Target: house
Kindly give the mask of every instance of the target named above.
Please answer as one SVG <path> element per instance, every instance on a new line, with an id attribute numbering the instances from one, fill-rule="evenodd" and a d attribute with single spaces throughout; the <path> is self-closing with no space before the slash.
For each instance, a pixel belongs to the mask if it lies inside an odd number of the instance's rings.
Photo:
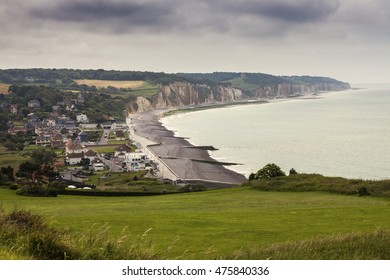
<path id="1" fill-rule="evenodd" d="M 89 121 L 88 117 L 86 116 L 88 115 L 82 114 L 77 114 L 76 117 L 77 122 L 82 123 L 88 123 Z"/>
<path id="2" fill-rule="evenodd" d="M 88 142 L 89 140 L 89 136 L 87 132 L 83 131 L 79 133 L 78 136 L 78 140 L 81 142 Z"/>
<path id="3" fill-rule="evenodd" d="M 119 123 L 115 122 L 113 123 L 112 124 L 112 129 L 115 130 L 127 130 L 128 128 L 127 124 L 125 123 Z"/>
<path id="4" fill-rule="evenodd" d="M 74 165 L 79 164 L 84 157 L 84 153 L 80 152 L 82 153 L 71 153 L 67 154 L 66 158 L 66 162 L 70 165 Z"/>
<path id="5" fill-rule="evenodd" d="M 69 130 L 73 130 L 77 128 L 76 123 L 74 120 L 66 120 L 64 124 L 63 123 L 63 127 L 64 127 Z"/>
<path id="6" fill-rule="evenodd" d="M 53 119 L 44 119 L 43 121 L 43 125 L 47 127 L 52 128 L 56 126 L 56 121 Z"/>
<path id="7" fill-rule="evenodd" d="M 9 108 L 11 113 L 11 114 L 16 115 L 18 112 L 18 106 L 14 104 L 11 104 Z"/>
<path id="8" fill-rule="evenodd" d="M 68 141 L 67 145 L 66 146 L 66 152 L 69 153 L 82 153 L 84 149 L 84 147 L 77 141 Z"/>
<path id="9" fill-rule="evenodd" d="M 38 135 L 36 138 L 36 145 L 39 146 L 51 146 L 51 142 L 52 136 L 48 134 L 43 134 L 45 135 Z"/>
<path id="10" fill-rule="evenodd" d="M 117 140 L 126 140 L 124 131 L 123 130 L 119 130 L 115 132 L 116 141 Z"/>
<path id="11" fill-rule="evenodd" d="M 91 161 L 92 166 L 94 164 L 100 163 L 103 163 L 103 161 L 99 158 L 97 157 Z"/>
<path id="12" fill-rule="evenodd" d="M 59 134 L 54 135 L 51 139 L 51 146 L 54 148 L 60 148 L 64 146 L 63 136 Z"/>
<path id="13" fill-rule="evenodd" d="M 89 123 L 87 124 L 83 123 L 85 124 L 80 124 L 79 127 L 83 129 L 94 129 L 98 128 L 98 124 L 96 123 Z"/>
<path id="14" fill-rule="evenodd" d="M 39 108 L 41 105 L 39 101 L 34 99 L 35 100 L 30 100 L 27 102 L 28 108 Z"/>
<path id="15" fill-rule="evenodd" d="M 124 154 L 133 152 L 132 151 L 132 150 L 129 146 L 125 145 L 124 145 L 117 147 L 115 150 L 114 156 L 119 157 L 117 156 Z"/>
<path id="16" fill-rule="evenodd" d="M 100 158 L 96 157 L 91 162 L 93 170 L 98 171 L 104 170 L 105 166 L 103 162 Z"/>
<path id="17" fill-rule="evenodd" d="M 75 186 L 82 184 L 82 180 L 81 179 L 76 177 L 72 172 L 60 172 L 60 180 L 64 182 L 68 185 L 77 185 Z"/>
<path id="18" fill-rule="evenodd" d="M 102 163 L 94 163 L 92 166 L 93 170 L 96 171 L 103 171 L 105 169 L 105 165 Z"/>
<path id="19" fill-rule="evenodd" d="M 88 151 L 84 153 L 84 157 L 90 159 L 91 164 L 96 157 L 97 157 L 97 153 L 91 150 L 88 150 Z"/>
<path id="20" fill-rule="evenodd" d="M 144 170 L 146 167 L 146 161 L 147 159 L 146 154 L 142 153 L 127 153 L 126 156 L 126 162 L 127 170 L 129 171 L 133 171 Z"/>

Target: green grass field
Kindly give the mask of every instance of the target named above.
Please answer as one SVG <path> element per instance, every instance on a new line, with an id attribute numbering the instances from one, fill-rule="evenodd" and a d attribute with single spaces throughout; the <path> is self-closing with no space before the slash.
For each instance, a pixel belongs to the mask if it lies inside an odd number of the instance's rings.
<path id="1" fill-rule="evenodd" d="M 6 166 L 10 166 L 14 168 L 14 170 L 18 170 L 19 166 L 22 162 L 26 161 L 28 159 L 25 157 L 20 155 L 20 152 L 14 151 L 7 151 L 4 147 L 0 145 L 0 167 Z"/>
<path id="2" fill-rule="evenodd" d="M 0 189 L 1 204 L 7 211 L 15 207 L 26 209 L 45 216 L 54 226 L 74 232 L 82 232 L 93 227 L 108 225 L 108 236 L 117 237 L 125 233 L 135 239 L 139 239 L 148 230 L 147 237 L 152 243 L 158 253 L 169 258 L 200 259 L 210 259 L 230 255 L 234 252 L 281 243 L 329 237 L 335 234 L 350 234 L 379 229 L 390 230 L 390 200 L 386 198 L 362 197 L 316 192 L 265 192 L 245 187 L 202 192 L 149 197 L 92 197 L 60 196 L 56 198 L 40 198 L 17 196 L 13 190 Z"/>
<path id="3" fill-rule="evenodd" d="M 229 82 L 235 87 L 239 88 L 244 91 L 249 92 L 255 93 L 258 88 L 261 86 L 253 84 L 252 84 L 245 82 L 243 78 L 241 77 L 240 77 L 227 81 Z"/>

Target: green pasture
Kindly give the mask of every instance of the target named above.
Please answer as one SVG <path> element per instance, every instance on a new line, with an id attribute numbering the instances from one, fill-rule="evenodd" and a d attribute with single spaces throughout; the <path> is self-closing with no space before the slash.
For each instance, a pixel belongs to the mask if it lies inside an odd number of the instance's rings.
<path id="1" fill-rule="evenodd" d="M 6 166 L 10 166 L 14 168 L 14 170 L 17 170 L 18 169 L 20 164 L 28 159 L 20 154 L 19 152 L 15 151 L 7 151 L 4 147 L 0 147 L 0 167 Z"/>
<path id="2" fill-rule="evenodd" d="M 138 88 L 136 88 L 130 91 L 125 91 L 118 93 L 110 93 L 110 96 L 114 98 L 116 97 L 120 97 L 120 98 L 124 97 L 135 96 L 142 96 L 147 98 L 152 96 L 156 94 L 159 90 L 159 86 L 155 84 L 152 82 L 146 81 L 144 85 Z"/>
<path id="3" fill-rule="evenodd" d="M 136 96 L 150 97 L 157 93 L 159 90 L 159 86 L 151 82 L 147 81 L 146 82 L 142 87 L 135 89 L 131 92 L 131 95 Z"/>
<path id="4" fill-rule="evenodd" d="M 335 234 L 346 234 L 379 229 L 390 230 L 390 199 L 384 198 L 351 196 L 318 192 L 265 192 L 246 187 L 191 193 L 145 197 L 89 197 L 61 195 L 55 198 L 17 196 L 14 191 L 0 188 L 0 200 L 3 207 L 9 210 L 15 207 L 26 209 L 45 216 L 57 227 L 75 232 L 82 232 L 91 228 L 105 225 L 109 226 L 108 235 L 114 237 L 128 235 L 130 239 L 139 240 L 146 232 L 146 237 L 151 241 L 157 252 L 170 258 L 199 259 L 208 259 L 231 254 L 236 250 L 267 246 L 277 243 L 290 242 L 319 238 L 325 238 Z"/>
<path id="5" fill-rule="evenodd" d="M 242 89 L 244 91 L 251 92 L 255 93 L 256 91 L 260 86 L 255 84 L 246 83 L 242 77 L 239 77 L 228 81 L 229 82 L 235 87 Z"/>

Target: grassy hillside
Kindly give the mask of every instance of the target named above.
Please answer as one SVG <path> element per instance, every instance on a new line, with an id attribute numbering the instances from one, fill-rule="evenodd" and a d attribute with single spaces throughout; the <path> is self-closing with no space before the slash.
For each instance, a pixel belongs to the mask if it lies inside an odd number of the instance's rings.
<path id="1" fill-rule="evenodd" d="M 390 215 L 390 199 L 383 198 L 348 196 L 318 192 L 262 192 L 249 187 L 239 187 L 237 188 L 194 193 L 149 197 L 88 197 L 60 196 L 56 198 L 43 198 L 21 197 L 7 189 L 0 189 L 3 206 L 7 212 L 15 207 L 29 210 L 43 215 L 52 225 L 61 230 L 66 229 L 76 235 L 107 225 L 107 238 L 119 238 L 127 234 L 130 241 L 139 240 L 150 241 L 157 258 L 207 259 L 214 258 L 238 258 L 242 257 L 264 258 L 262 253 L 253 253 L 250 248 L 257 248 L 259 252 L 263 250 L 270 250 L 270 246 L 291 247 L 293 251 L 307 248 L 299 243 L 303 240 L 317 248 L 316 243 L 332 245 L 333 239 L 342 240 L 352 233 L 371 236 L 384 235 L 383 242 L 389 245 Z M 341 258 L 353 258 L 353 245 Z M 363 251 L 358 258 L 374 258 L 372 254 L 365 256 Z M 321 251 L 317 251 L 319 258 L 321 258 Z M 372 230 L 382 229 L 379 233 Z M 368 238 L 361 237 L 362 242 Z M 330 256 L 324 254 L 324 259 Z"/>
<path id="2" fill-rule="evenodd" d="M 17 170 L 19 166 L 22 162 L 26 161 L 26 157 L 22 156 L 19 152 L 13 151 L 8 151 L 4 146 L 0 145 L 0 167 L 3 167 L 10 166 L 14 168 L 14 170 Z"/>
<path id="3" fill-rule="evenodd" d="M 370 195 L 380 197 L 390 197 L 390 180 L 373 180 L 349 179 L 338 177 L 328 177 L 317 174 L 296 174 L 294 175 L 277 177 L 266 180 L 253 180 L 246 183 L 245 185 L 264 191 L 298 192 L 317 191 L 343 194 L 350 195 Z"/>

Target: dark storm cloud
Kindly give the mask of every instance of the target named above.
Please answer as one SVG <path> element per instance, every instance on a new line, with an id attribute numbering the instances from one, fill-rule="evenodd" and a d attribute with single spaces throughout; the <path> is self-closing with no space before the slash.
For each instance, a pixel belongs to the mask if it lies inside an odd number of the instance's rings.
<path id="1" fill-rule="evenodd" d="M 104 0 L 91 1 L 75 0 L 67 1 L 52 1 L 45 5 L 41 3 L 29 9 L 28 14 L 32 18 L 45 21 L 50 20 L 55 22 L 83 24 L 91 28 L 96 27 L 114 31 L 119 28 L 131 30 L 140 27 L 146 28 L 151 32 L 163 29 L 190 32 L 195 30 L 228 31 L 244 27 L 250 28 L 258 28 L 258 20 L 262 23 L 261 30 L 272 33 L 275 22 L 287 23 L 292 25 L 320 21 L 332 15 L 337 9 L 340 3 L 336 0 L 275 0 L 271 1 L 239 0 L 220 0 L 208 1 L 170 0 L 160 1 L 152 0 L 144 1 Z"/>
<path id="2" fill-rule="evenodd" d="M 111 22 L 130 24 L 137 26 L 158 26 L 171 16 L 174 12 L 170 7 L 159 2 L 146 2 L 112 1 L 101 0 L 93 1 L 88 1 L 76 0 L 57 3 L 55 5 L 51 5 L 31 8 L 29 12 L 30 16 L 43 20 L 50 20 L 60 22 L 89 23 L 101 25 Z"/>
<path id="3" fill-rule="evenodd" d="M 323 1 L 300 0 L 296 1 L 279 1 L 247 1 L 241 5 L 236 7 L 237 10 L 244 13 L 257 15 L 261 17 L 263 16 L 269 18 L 290 22 L 308 22 L 321 20 L 333 14 L 337 9 L 339 5 L 338 1 L 331 1 L 327 0 Z"/>

